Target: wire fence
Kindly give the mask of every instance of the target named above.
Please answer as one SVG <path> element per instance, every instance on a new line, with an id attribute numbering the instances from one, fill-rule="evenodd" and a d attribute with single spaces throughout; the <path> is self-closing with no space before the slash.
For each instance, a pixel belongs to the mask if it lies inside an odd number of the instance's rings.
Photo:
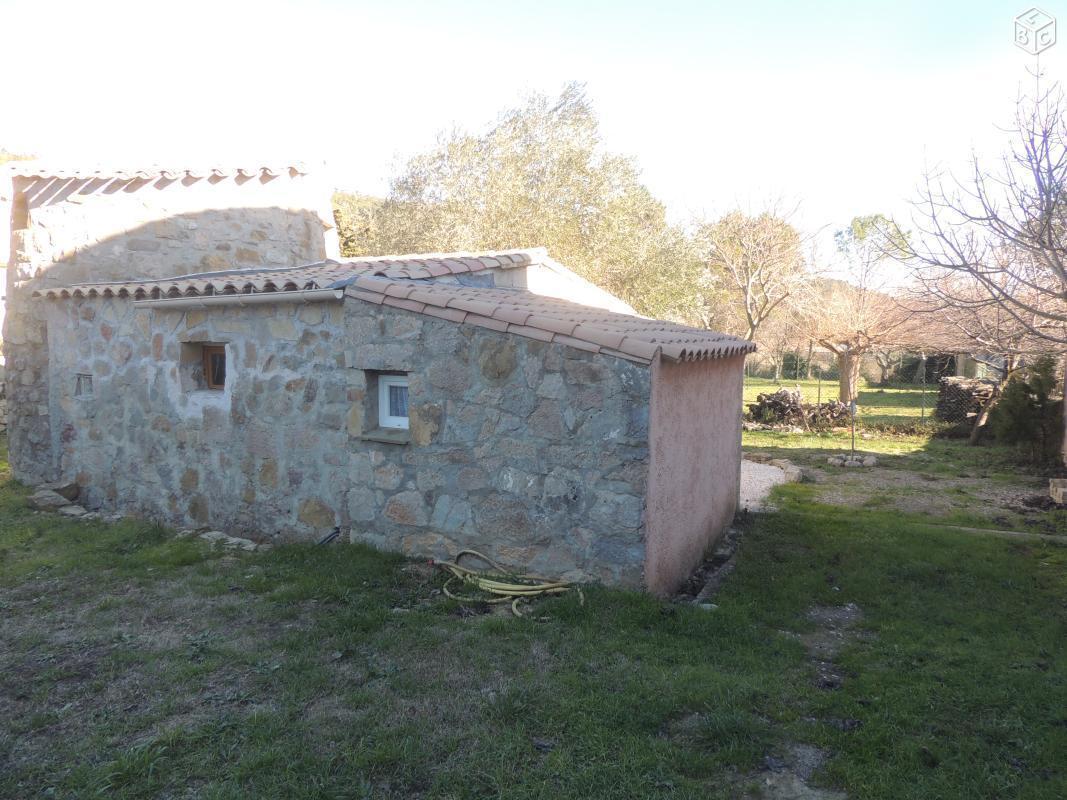
<path id="1" fill-rule="evenodd" d="M 927 382 L 874 384 L 861 378 L 856 400 L 855 414 L 858 423 L 900 425 L 927 425 L 935 423 L 955 424 L 973 421 L 979 411 L 979 403 L 966 400 L 962 394 L 952 394 L 947 403 L 942 390 L 939 394 L 939 385 Z M 816 407 L 840 400 L 840 385 L 836 378 L 825 378 L 817 374 L 811 378 L 779 379 L 745 376 L 744 395 L 745 411 L 749 412 L 749 406 L 757 403 L 760 395 L 770 395 L 783 389 L 799 394 L 801 402 L 806 406 Z"/>

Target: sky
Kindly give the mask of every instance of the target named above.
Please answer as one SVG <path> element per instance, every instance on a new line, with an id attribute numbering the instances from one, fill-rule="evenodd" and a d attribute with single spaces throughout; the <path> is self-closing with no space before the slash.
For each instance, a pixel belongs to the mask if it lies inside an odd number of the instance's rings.
<path id="1" fill-rule="evenodd" d="M 582 81 L 600 117 L 605 148 L 634 157 L 646 182 L 677 221 L 716 216 L 736 207 L 754 211 L 774 201 L 800 206 L 794 221 L 807 231 L 837 229 L 855 215 L 879 212 L 905 216 L 925 167 L 961 168 L 970 151 L 997 154 L 1018 93 L 1032 88 L 1035 59 L 1013 45 L 1013 18 L 1031 6 L 1024 2 L 768 2 L 492 1 L 298 2 L 61 2 L 0 0 L 0 29 L 8 75 L 0 106 L 0 148 L 33 152 L 52 161 L 117 165 L 231 163 L 300 160 L 323 167 L 336 187 L 381 195 L 405 159 L 432 146 L 440 133 L 455 128 L 478 131 L 533 92 L 557 93 L 568 81 Z M 1067 40 L 1040 56 L 1047 83 L 1061 77 L 1067 64 Z M 1067 23 L 1067 9 L 1047 2 L 1043 9 Z"/>

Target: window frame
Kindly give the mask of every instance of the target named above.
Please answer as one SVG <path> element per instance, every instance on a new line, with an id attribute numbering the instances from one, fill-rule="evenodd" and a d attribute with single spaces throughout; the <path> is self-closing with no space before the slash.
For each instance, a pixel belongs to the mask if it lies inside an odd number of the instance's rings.
<path id="1" fill-rule="evenodd" d="M 227 367 L 226 349 L 225 345 L 210 345 L 206 344 L 202 346 L 202 360 L 203 380 L 204 388 L 213 391 L 223 391 L 225 387 L 226 373 L 228 372 Z M 222 384 L 216 384 L 212 382 L 210 358 L 215 354 L 221 354 L 223 359 L 223 365 L 224 375 Z"/>
<path id="2" fill-rule="evenodd" d="M 410 396 L 409 380 L 407 375 L 391 375 L 383 374 L 378 376 L 378 424 L 381 429 L 393 429 L 408 430 L 410 425 L 410 416 L 397 417 L 389 415 L 389 389 L 394 386 L 401 386 L 408 390 L 409 402 Z"/>
<path id="3" fill-rule="evenodd" d="M 74 396 L 80 398 L 90 398 L 94 396 L 93 377 L 91 373 L 76 373 L 75 378 L 75 385 Z"/>

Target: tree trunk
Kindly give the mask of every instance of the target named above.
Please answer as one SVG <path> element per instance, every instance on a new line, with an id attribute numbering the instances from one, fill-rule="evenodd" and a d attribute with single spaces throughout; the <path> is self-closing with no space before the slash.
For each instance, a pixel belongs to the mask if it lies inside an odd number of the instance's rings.
<path id="1" fill-rule="evenodd" d="M 1063 426 L 1063 436 L 1061 454 L 1064 466 L 1067 466 L 1067 354 L 1064 355 L 1064 386 L 1062 410 Z"/>
<path id="2" fill-rule="evenodd" d="M 809 380 L 812 378 L 812 365 L 814 342 L 809 340 L 806 365 L 806 379 Z"/>
<path id="3" fill-rule="evenodd" d="M 838 354 L 837 359 L 840 374 L 839 385 L 839 400 L 844 403 L 850 403 L 857 395 L 862 358 L 862 353 L 852 352 L 843 352 Z"/>
<path id="4" fill-rule="evenodd" d="M 988 423 L 989 417 L 999 398 L 999 390 L 991 397 L 980 410 L 970 434 L 969 439 L 969 444 L 974 445 L 978 445 Z"/>

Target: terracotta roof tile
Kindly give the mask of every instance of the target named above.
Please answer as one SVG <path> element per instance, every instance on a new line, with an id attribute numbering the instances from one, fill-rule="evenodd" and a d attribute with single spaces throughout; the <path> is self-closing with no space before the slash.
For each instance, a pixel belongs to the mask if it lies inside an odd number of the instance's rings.
<path id="1" fill-rule="evenodd" d="M 464 322 L 468 315 L 464 312 L 455 309 L 438 307 L 430 305 L 425 305 L 422 313 L 427 315 L 436 317 L 459 323 Z"/>
<path id="2" fill-rule="evenodd" d="M 499 306 L 493 311 L 492 316 L 497 319 L 501 320 L 510 324 L 521 325 L 525 325 L 527 321 L 532 315 L 531 310 L 504 306 Z"/>
<path id="3" fill-rule="evenodd" d="M 477 325 L 501 332 L 507 332 L 509 325 L 502 321 L 472 313 L 468 313 L 463 320 L 464 323 Z"/>
<path id="4" fill-rule="evenodd" d="M 571 334 L 576 337 L 607 348 L 618 349 L 626 338 L 626 334 L 617 330 L 609 330 L 592 323 L 586 323 L 579 320 L 579 324 Z"/>
<path id="5" fill-rule="evenodd" d="M 168 297 L 269 292 L 325 288 L 339 288 L 372 276 L 405 279 L 430 279 L 451 275 L 492 269 L 496 264 L 508 269 L 539 263 L 548 258 L 545 249 L 536 248 L 505 253 L 457 254 L 425 254 L 371 257 L 340 262 L 329 260 L 297 267 L 268 268 L 262 267 L 189 274 L 161 280 L 79 284 L 67 287 L 45 288 L 35 291 L 34 295 L 57 299 L 72 297 L 114 297 L 140 299 L 156 299 Z"/>
<path id="6" fill-rule="evenodd" d="M 421 313 L 545 341 L 551 341 L 592 352 L 599 352 L 647 364 L 659 353 L 663 358 L 674 361 L 689 361 L 734 356 L 753 352 L 756 346 L 751 342 L 716 332 L 692 328 L 674 323 L 607 311 L 517 289 L 466 287 L 454 284 L 424 284 L 410 294 L 422 306 Z M 365 277 L 347 290 L 347 296 L 392 305 L 402 302 L 391 297 L 398 284 L 395 280 Z"/>
<path id="7" fill-rule="evenodd" d="M 293 175 L 307 175 L 306 167 L 300 162 L 267 165 L 180 167 L 153 165 L 140 168 L 122 168 L 101 165 L 74 167 L 62 167 L 33 159 L 32 161 L 12 162 L 4 166 L 3 171 L 12 177 L 69 180 L 149 180 L 163 178 L 170 180 L 185 178 L 230 177 L 238 176 L 249 177 Z"/>
<path id="8" fill-rule="evenodd" d="M 558 319 L 554 317 L 532 314 L 526 319 L 525 324 L 558 334 L 563 335 L 570 336 L 578 326 L 580 324 L 572 320 L 568 320 Z"/>
<path id="9" fill-rule="evenodd" d="M 459 323 L 476 325 L 650 364 L 658 353 L 668 360 L 683 361 L 735 356 L 756 350 L 753 343 L 738 338 L 658 320 L 581 305 L 517 289 L 472 288 L 453 283 L 432 282 L 433 278 L 491 269 L 498 265 L 505 269 L 550 261 L 545 250 L 540 248 L 496 253 L 423 254 L 366 258 L 343 262 L 329 261 L 297 267 L 243 269 L 185 275 L 163 280 L 81 284 L 64 288 L 40 288 L 33 295 L 55 299 L 74 297 L 116 297 L 136 300 L 340 288 L 347 288 L 347 296 L 377 304 L 386 304 Z"/>
<path id="10" fill-rule="evenodd" d="M 590 352 L 608 352 L 591 343 L 565 335 L 558 334 L 553 337 L 554 342 L 572 347 L 578 349 Z"/>

